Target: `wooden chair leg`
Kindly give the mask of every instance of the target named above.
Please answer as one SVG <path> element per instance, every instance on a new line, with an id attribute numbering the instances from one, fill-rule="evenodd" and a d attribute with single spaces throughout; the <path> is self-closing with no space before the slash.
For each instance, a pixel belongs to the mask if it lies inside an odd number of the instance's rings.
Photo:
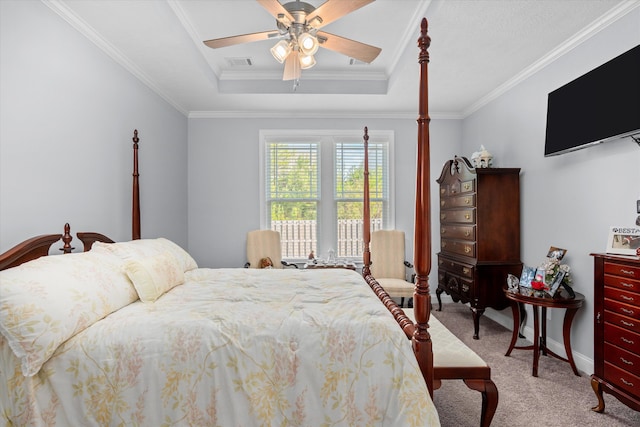
<path id="1" fill-rule="evenodd" d="M 480 427 L 489 427 L 497 409 L 498 401 L 498 390 L 492 380 L 488 379 L 483 379 L 473 380 L 464 380 L 465 384 L 471 389 L 481 392 L 482 396 L 482 409 Z"/>

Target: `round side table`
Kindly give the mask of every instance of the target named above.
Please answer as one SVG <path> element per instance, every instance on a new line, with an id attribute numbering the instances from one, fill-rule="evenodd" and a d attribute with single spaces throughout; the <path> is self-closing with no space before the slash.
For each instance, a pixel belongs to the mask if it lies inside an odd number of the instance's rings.
<path id="1" fill-rule="evenodd" d="M 545 355 L 549 355 L 561 360 L 569 363 L 575 375 L 580 376 L 575 364 L 572 353 L 570 339 L 570 332 L 573 319 L 578 309 L 583 305 L 585 295 L 575 292 L 575 298 L 550 298 L 527 296 L 510 292 L 505 289 L 505 296 L 510 300 L 514 321 L 513 332 L 511 342 L 505 356 L 509 356 L 514 349 L 527 350 L 533 350 L 533 366 L 532 375 L 537 378 L 538 372 L 539 357 L 541 352 Z M 563 324 L 563 338 L 565 350 L 567 358 L 558 355 L 546 347 L 546 312 L 547 308 L 562 308 L 566 309 Z M 521 314 L 524 313 L 524 304 L 532 305 L 534 317 L 534 339 L 532 345 L 524 346 L 517 346 L 515 345 L 519 335 Z"/>

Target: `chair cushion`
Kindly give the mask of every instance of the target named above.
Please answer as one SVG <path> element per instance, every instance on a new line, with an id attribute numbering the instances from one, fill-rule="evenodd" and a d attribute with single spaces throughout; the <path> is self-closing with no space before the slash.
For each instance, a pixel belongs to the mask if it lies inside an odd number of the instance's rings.
<path id="1" fill-rule="evenodd" d="M 384 289 L 391 297 L 413 297 L 414 290 L 415 284 L 406 281 L 401 279 L 391 278 L 377 278 L 376 276 L 376 280 Z"/>

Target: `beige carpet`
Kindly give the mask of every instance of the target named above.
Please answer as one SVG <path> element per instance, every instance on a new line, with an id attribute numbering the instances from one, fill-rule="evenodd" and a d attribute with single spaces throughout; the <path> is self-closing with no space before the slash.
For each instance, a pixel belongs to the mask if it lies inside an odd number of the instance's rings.
<path id="1" fill-rule="evenodd" d="M 569 364 L 551 357 L 541 356 L 537 377 L 532 377 L 532 351 L 514 350 L 509 358 L 504 356 L 511 339 L 511 331 L 482 315 L 480 323 L 480 340 L 472 340 L 473 324 L 469 308 L 465 305 L 452 303 L 443 305 L 443 312 L 432 312 L 444 325 L 483 358 L 492 367 L 492 378 L 499 390 L 499 404 L 492 423 L 493 427 L 586 426 L 626 427 L 640 427 L 640 413 L 632 410 L 605 392 L 605 413 L 599 414 L 589 409 L 598 403 L 590 384 L 589 373 L 582 373 L 581 378 L 574 375 Z M 443 427 L 479 427 L 481 394 L 468 389 L 462 381 L 443 381 L 442 387 L 434 392 L 434 401 L 438 409 Z M 520 340 L 518 345 L 525 344 L 525 340 Z"/>

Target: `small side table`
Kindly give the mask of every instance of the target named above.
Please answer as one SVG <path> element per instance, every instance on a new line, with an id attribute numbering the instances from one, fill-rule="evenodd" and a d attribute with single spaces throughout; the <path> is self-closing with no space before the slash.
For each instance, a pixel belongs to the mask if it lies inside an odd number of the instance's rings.
<path id="1" fill-rule="evenodd" d="M 573 359 L 570 341 L 570 332 L 573 319 L 578 309 L 583 305 L 585 295 L 575 292 L 575 298 L 548 298 L 528 296 L 510 292 L 505 289 L 505 295 L 510 300 L 512 309 L 514 322 L 513 331 L 511 342 L 505 356 L 509 356 L 514 349 L 529 350 L 533 350 L 533 367 L 532 376 L 538 377 L 538 367 L 540 352 L 544 355 L 549 355 L 561 360 L 569 363 L 572 368 L 575 375 L 580 376 Z M 567 358 L 561 357 L 546 347 L 546 312 L 547 308 L 562 308 L 566 309 L 563 324 L 563 338 L 565 350 Z M 533 345 L 525 346 L 515 346 L 520 330 L 520 317 L 524 310 L 524 304 L 528 304 L 532 306 L 534 315 L 534 339 Z M 541 317 L 539 312 L 541 307 Z"/>
<path id="2" fill-rule="evenodd" d="M 321 269 L 336 268 L 340 268 L 347 269 L 355 271 L 356 269 L 356 264 L 351 262 L 341 263 L 330 263 L 332 264 L 324 263 L 315 263 L 309 262 L 304 265 L 304 269 Z"/>

